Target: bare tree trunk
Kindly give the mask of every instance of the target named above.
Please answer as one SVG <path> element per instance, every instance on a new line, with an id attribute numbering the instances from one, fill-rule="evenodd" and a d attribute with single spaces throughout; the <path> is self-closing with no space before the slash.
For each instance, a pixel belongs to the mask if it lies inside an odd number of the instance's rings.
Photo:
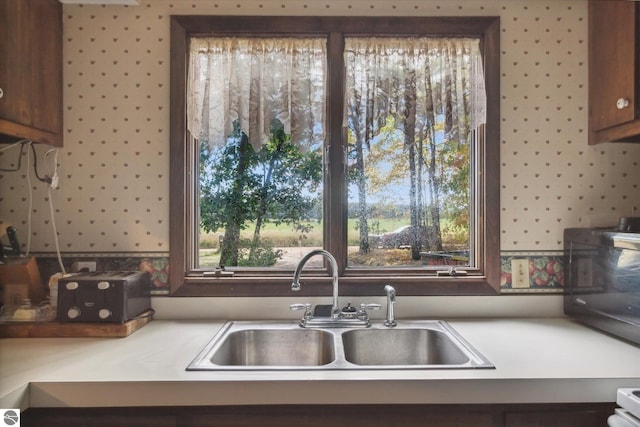
<path id="1" fill-rule="evenodd" d="M 405 79 L 405 88 L 404 99 L 406 108 L 403 122 L 404 128 L 404 144 L 408 151 L 408 155 L 410 176 L 410 211 L 412 231 L 411 240 L 411 255 L 413 260 L 420 260 L 421 245 L 420 232 L 420 218 L 418 202 L 418 181 L 416 161 L 416 148 L 415 143 L 416 133 L 416 104 L 417 100 L 416 89 L 416 77 L 415 72 L 411 72 Z"/>
<path id="2" fill-rule="evenodd" d="M 272 180 L 273 173 L 276 163 L 280 156 L 282 141 L 278 145 L 277 151 L 271 155 L 266 176 L 261 189 L 260 190 L 260 200 L 257 213 L 253 236 L 248 258 L 249 262 L 253 264 L 255 260 L 255 255 L 260 239 L 261 228 L 270 202 L 269 190 Z"/>
<path id="3" fill-rule="evenodd" d="M 240 232 L 244 216 L 239 211 L 243 208 L 235 203 L 231 203 L 226 213 L 227 217 L 227 225 L 221 247 L 220 266 L 237 266 L 238 264 L 240 245 Z M 247 165 L 247 157 L 248 151 L 253 149 L 244 135 L 239 143 L 238 154 L 238 164 L 231 197 L 230 195 L 231 200 L 241 200 L 243 189 L 243 182 L 242 178 L 245 176 Z"/>
<path id="4" fill-rule="evenodd" d="M 440 189 L 439 180 L 437 176 L 437 159 L 436 152 L 437 148 L 435 142 L 435 135 L 431 138 L 430 145 L 430 156 L 428 168 L 430 190 L 432 197 L 432 201 L 430 209 L 430 213 L 433 230 L 432 235 L 434 241 L 430 242 L 436 251 L 443 251 L 440 223 Z"/>
<path id="5" fill-rule="evenodd" d="M 369 226 L 368 221 L 369 217 L 366 193 L 366 180 L 364 154 L 365 138 L 363 130 L 361 127 L 360 118 L 361 114 L 360 109 L 360 103 L 357 105 L 351 105 L 348 109 L 349 121 L 352 125 L 356 141 L 354 146 L 356 161 L 354 170 L 358 192 L 358 208 L 359 230 L 359 253 L 364 254 L 369 253 L 370 249 L 369 238 Z"/>
<path id="6" fill-rule="evenodd" d="M 418 234 L 422 248 L 428 247 L 428 241 L 426 241 L 425 232 L 425 223 L 424 219 L 425 201 L 423 196 L 424 190 L 424 134 L 424 130 L 420 129 L 417 133 L 417 138 L 416 142 L 417 146 L 416 153 L 417 157 L 416 162 L 417 172 L 416 170 L 417 180 L 417 204 L 418 216 L 417 220 L 419 225 L 418 228 Z"/>
<path id="7" fill-rule="evenodd" d="M 358 193 L 359 209 L 359 252 L 364 255 L 370 251 L 369 239 L 368 210 L 366 192 L 366 178 L 364 170 L 364 153 L 362 140 L 358 139 L 356 146 L 356 160 Z"/>
<path id="8" fill-rule="evenodd" d="M 428 117 L 427 120 L 427 134 L 426 136 L 429 154 L 428 160 L 425 159 L 427 169 L 429 190 L 431 198 L 431 202 L 429 210 L 431 226 L 428 230 L 429 250 L 442 251 L 443 249 L 440 225 L 440 190 L 439 179 L 437 175 L 437 152 L 435 122 L 435 115 L 432 105 L 426 109 Z M 427 92 L 432 93 L 433 89 L 428 78 L 427 83 Z"/>
<path id="9" fill-rule="evenodd" d="M 240 227 L 236 224 L 228 223 L 224 235 L 221 247 L 221 252 L 219 264 L 221 266 L 237 266 L 238 262 Z"/>

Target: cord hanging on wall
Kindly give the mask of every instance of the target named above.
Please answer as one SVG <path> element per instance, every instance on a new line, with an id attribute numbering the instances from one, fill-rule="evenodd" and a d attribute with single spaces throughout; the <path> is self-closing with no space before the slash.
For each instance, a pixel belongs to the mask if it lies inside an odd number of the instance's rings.
<path id="1" fill-rule="evenodd" d="M 48 184 L 47 198 L 49 203 L 51 222 L 56 250 L 57 257 L 62 273 L 66 275 L 66 271 L 62 261 L 59 243 L 59 239 L 55 219 L 55 211 L 51 189 L 58 189 L 57 160 L 59 150 L 56 148 L 48 150 L 44 155 L 45 162 L 53 152 L 54 157 L 51 176 L 47 175 L 41 176 L 38 171 L 37 158 L 37 154 L 33 142 L 29 140 L 23 140 L 3 148 L 0 151 L 4 151 L 16 146 L 20 146 L 20 150 L 16 168 L 1 170 L 7 172 L 16 172 L 20 170 L 22 165 L 22 157 L 26 152 L 26 167 L 27 171 L 26 175 L 29 196 L 28 199 L 27 222 L 27 230 L 26 257 L 30 254 L 32 231 L 33 193 L 33 186 L 31 180 L 31 175 L 29 172 L 31 160 L 31 153 L 33 157 L 34 174 L 39 181 Z M 31 150 L 25 149 L 25 146 L 30 146 Z"/>

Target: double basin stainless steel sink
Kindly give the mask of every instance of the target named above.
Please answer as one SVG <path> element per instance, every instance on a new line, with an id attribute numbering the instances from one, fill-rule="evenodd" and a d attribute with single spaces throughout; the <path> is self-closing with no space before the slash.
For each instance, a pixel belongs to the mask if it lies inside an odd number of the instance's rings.
<path id="1" fill-rule="evenodd" d="M 190 371 L 267 370 L 341 370 L 386 369 L 449 369 L 494 368 L 492 364 L 476 350 L 445 321 L 432 320 L 408 320 L 398 322 L 396 327 L 390 328 L 380 324 L 375 324 L 368 328 L 301 328 L 297 322 L 271 321 L 260 322 L 238 321 L 228 321 L 186 369 Z"/>

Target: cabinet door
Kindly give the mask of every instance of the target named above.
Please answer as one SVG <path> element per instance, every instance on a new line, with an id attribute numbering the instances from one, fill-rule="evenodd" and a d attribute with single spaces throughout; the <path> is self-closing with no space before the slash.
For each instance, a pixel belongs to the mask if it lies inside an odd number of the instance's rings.
<path id="1" fill-rule="evenodd" d="M 0 86 L 4 95 L 0 99 L 0 133 L 19 139 L 27 139 L 52 145 L 61 145 L 62 133 L 62 5 L 56 0 L 1 0 L 0 5 Z M 2 142 L 7 142 L 7 138 L 2 138 Z"/>
<path id="2" fill-rule="evenodd" d="M 387 405 L 383 404 L 353 405 L 282 405 L 207 407 L 195 408 L 179 416 L 179 427 L 251 427 L 255 426 L 268 427 L 329 427 L 383 427 L 394 426 L 459 427 L 495 427 L 501 425 L 501 414 L 494 407 L 482 405 Z"/>
<path id="3" fill-rule="evenodd" d="M 313 409 L 306 409 L 305 412 L 294 413 L 277 409 L 260 414 L 245 411 L 239 408 L 236 413 L 215 414 L 217 413 L 189 415 L 180 416 L 179 427 L 251 427 L 255 426 L 268 427 L 328 427 L 345 427 L 364 426 L 368 427 L 411 426 L 440 427 L 493 427 L 497 425 L 495 418 L 492 414 L 472 413 L 450 413 L 446 414 L 418 413 L 407 414 L 400 411 L 391 410 L 387 413 L 378 413 L 374 415 L 366 412 L 346 412 L 339 410 L 326 411 L 321 408 Z"/>
<path id="4" fill-rule="evenodd" d="M 590 121 L 591 131 L 595 132 L 632 121 L 635 117 L 637 88 L 638 77 L 635 73 L 636 67 L 636 2 L 621 1 L 591 1 L 589 5 L 589 78 Z"/>
<path id="5" fill-rule="evenodd" d="M 177 423 L 176 416 L 171 414 L 164 408 L 133 408 L 31 408 L 21 414 L 21 425 L 33 427 L 59 427 L 80 426 L 103 427 L 176 427 Z"/>
<path id="6" fill-rule="evenodd" d="M 599 427 L 606 426 L 606 419 L 612 412 L 604 414 L 594 411 L 587 410 L 565 411 L 555 410 L 557 411 L 536 412 L 507 413 L 505 416 L 505 427 Z"/>

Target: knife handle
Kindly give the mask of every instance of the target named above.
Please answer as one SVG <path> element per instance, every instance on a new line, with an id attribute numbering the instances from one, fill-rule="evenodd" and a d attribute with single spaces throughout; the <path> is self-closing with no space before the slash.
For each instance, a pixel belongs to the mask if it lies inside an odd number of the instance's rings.
<path id="1" fill-rule="evenodd" d="M 15 226 L 10 226 L 6 228 L 6 233 L 13 251 L 13 255 L 20 255 L 21 251 L 21 250 L 17 237 L 17 230 Z"/>

